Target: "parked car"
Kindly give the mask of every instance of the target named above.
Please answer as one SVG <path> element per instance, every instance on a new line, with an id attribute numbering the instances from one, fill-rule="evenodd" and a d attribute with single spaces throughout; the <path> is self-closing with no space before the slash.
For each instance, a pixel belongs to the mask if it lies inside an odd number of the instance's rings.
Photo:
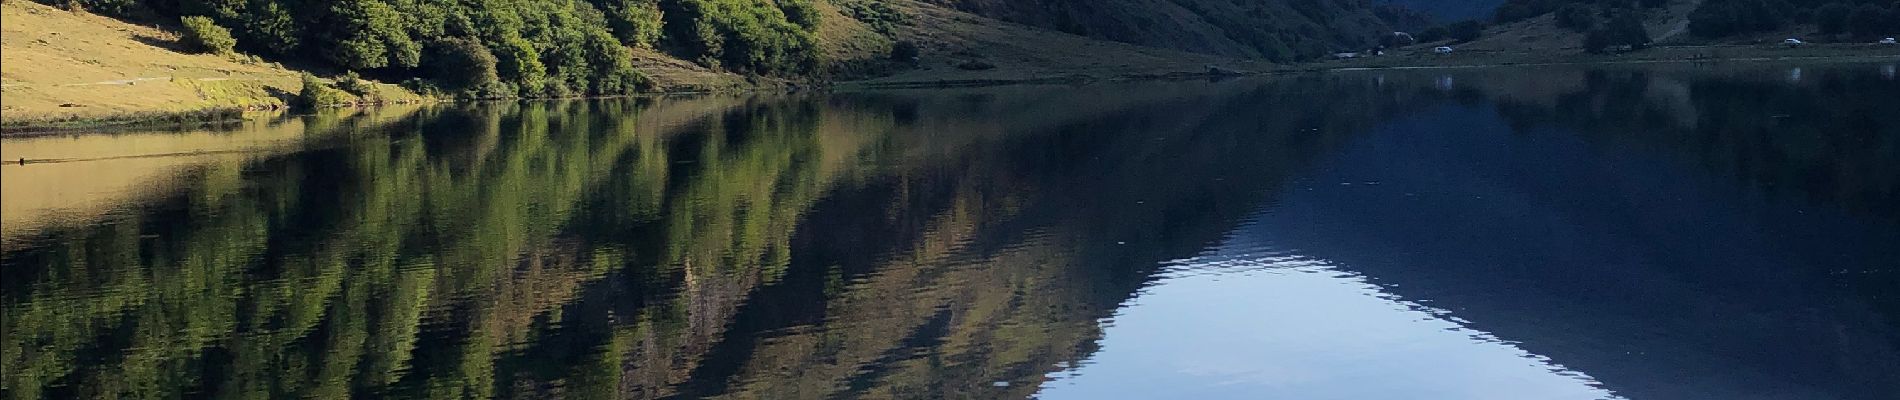
<path id="1" fill-rule="evenodd" d="M 1790 38 L 1784 40 L 1783 44 L 1787 46 L 1792 48 L 1801 46 L 1806 43 L 1796 38 Z"/>
<path id="2" fill-rule="evenodd" d="M 1441 54 L 1450 54 L 1455 50 L 1451 47 L 1447 46 L 1441 46 L 1434 49 L 1434 53 Z"/>
<path id="3" fill-rule="evenodd" d="M 1877 42 L 1877 44 L 1890 45 L 1900 44 L 1900 41 L 1896 41 L 1896 38 L 1888 37 L 1890 38 L 1884 38 Z"/>

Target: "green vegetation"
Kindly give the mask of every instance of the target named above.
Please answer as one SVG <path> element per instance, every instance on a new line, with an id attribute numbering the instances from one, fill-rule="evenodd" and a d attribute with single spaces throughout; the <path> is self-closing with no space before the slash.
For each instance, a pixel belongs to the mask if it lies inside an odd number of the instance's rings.
<path id="1" fill-rule="evenodd" d="M 814 19 L 795 21 L 789 18 L 784 10 L 770 0 L 667 0 L 661 2 L 668 44 L 675 54 L 711 66 L 720 66 L 739 72 L 775 74 L 798 74 L 813 71 L 818 61 Z M 810 11 L 801 11 L 793 14 L 816 18 Z M 781 4 L 809 4 L 796 1 L 785 1 Z"/>
<path id="2" fill-rule="evenodd" d="M 185 30 L 183 37 L 187 44 L 200 50 L 210 53 L 224 55 L 232 54 L 237 43 L 228 30 L 219 26 L 209 18 L 200 16 L 189 16 L 179 19 Z"/>
<path id="3" fill-rule="evenodd" d="M 907 16 L 890 5 L 888 1 L 878 0 L 839 0 L 835 3 L 843 10 L 845 14 L 856 20 L 863 22 L 876 31 L 886 34 L 890 34 L 895 31 L 897 26 L 908 24 L 910 20 Z"/>
<path id="4" fill-rule="evenodd" d="M 316 108 L 347 104 L 351 101 L 349 95 L 325 82 L 310 73 L 304 73 L 301 79 L 302 87 L 292 106 L 306 108 Z"/>
<path id="5" fill-rule="evenodd" d="M 601 9 L 615 37 L 629 47 L 651 48 L 663 37 L 663 26 L 662 13 L 658 0 L 597 0 L 592 2 Z"/>
<path id="6" fill-rule="evenodd" d="M 425 57 L 433 60 L 432 69 L 429 73 L 436 83 L 447 89 L 462 93 L 467 97 L 480 98 L 492 98 L 506 95 L 501 86 L 498 69 L 499 62 L 494 54 L 477 40 L 466 38 L 450 38 L 435 42 L 430 53 Z"/>
<path id="7" fill-rule="evenodd" d="M 743 73 L 798 75 L 815 71 L 819 58 L 815 34 L 821 16 L 813 0 L 347 0 L 317 2 L 302 0 L 75 0 L 85 9 L 131 19 L 182 18 L 190 44 L 215 52 L 242 50 L 288 61 L 310 61 L 388 81 L 425 78 L 454 93 L 470 97 L 553 97 L 624 94 L 642 89 L 645 79 L 634 69 L 630 47 L 655 48 L 678 57 Z M 55 4 L 66 0 L 40 0 Z"/>

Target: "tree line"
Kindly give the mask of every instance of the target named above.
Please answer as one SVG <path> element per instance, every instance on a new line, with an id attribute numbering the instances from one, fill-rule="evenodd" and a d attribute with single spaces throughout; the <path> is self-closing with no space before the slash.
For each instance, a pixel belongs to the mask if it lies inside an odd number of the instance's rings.
<path id="1" fill-rule="evenodd" d="M 622 94 L 639 90 L 646 80 L 633 66 L 632 48 L 652 49 L 709 66 L 743 73 L 793 75 L 811 73 L 819 61 L 815 33 L 820 17 L 812 0 L 37 0 L 128 19 L 161 22 L 179 21 L 185 28 L 185 38 L 192 45 L 216 52 L 238 50 L 286 61 L 309 63 L 469 97 L 556 97 Z"/>

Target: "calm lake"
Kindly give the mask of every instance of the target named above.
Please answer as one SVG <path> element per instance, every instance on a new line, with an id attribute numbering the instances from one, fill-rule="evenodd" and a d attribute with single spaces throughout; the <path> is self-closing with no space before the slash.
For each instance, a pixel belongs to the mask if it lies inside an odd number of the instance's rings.
<path id="1" fill-rule="evenodd" d="M 1900 395 L 1900 87 L 1895 62 L 1834 64 L 1639 65 L 1342 72 L 1235 80 L 687 97 L 337 111 L 209 131 L 8 138 L 0 148 L 4 237 L 0 244 L 4 398 L 1005 398 L 1086 399 L 1892 399 Z"/>

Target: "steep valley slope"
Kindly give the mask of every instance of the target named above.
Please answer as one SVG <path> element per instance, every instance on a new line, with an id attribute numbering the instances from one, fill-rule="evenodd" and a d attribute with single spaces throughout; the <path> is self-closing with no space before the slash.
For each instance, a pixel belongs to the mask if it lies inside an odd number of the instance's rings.
<path id="1" fill-rule="evenodd" d="M 1363 0 L 921 0 L 988 17 L 1100 39 L 1200 53 L 1289 61 L 1316 58 L 1339 49 L 1357 48 L 1371 44 L 1378 35 L 1391 30 L 1372 11 L 1371 4 Z"/>

